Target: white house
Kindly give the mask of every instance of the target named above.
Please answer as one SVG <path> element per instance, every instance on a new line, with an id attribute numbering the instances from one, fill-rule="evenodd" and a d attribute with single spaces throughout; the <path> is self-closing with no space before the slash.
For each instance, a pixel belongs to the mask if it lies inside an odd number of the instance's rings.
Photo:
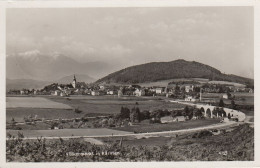
<path id="1" fill-rule="evenodd" d="M 161 123 L 167 123 L 174 122 L 173 117 L 171 116 L 164 116 L 166 117 L 161 117 L 160 121 L 161 119 Z"/>
<path id="2" fill-rule="evenodd" d="M 100 94 L 99 91 L 91 91 L 91 95 L 94 96 L 98 96 Z"/>
<path id="3" fill-rule="evenodd" d="M 105 90 L 105 86 L 101 85 L 99 86 L 100 90 Z"/>
<path id="4" fill-rule="evenodd" d="M 137 89 L 134 91 L 134 95 L 137 96 L 144 96 L 145 95 L 145 91 L 141 89 Z"/>
<path id="5" fill-rule="evenodd" d="M 53 95 L 58 96 L 60 96 L 61 92 L 60 90 L 55 90 Z"/>
<path id="6" fill-rule="evenodd" d="M 227 99 L 231 98 L 232 95 L 229 93 L 228 95 L 227 93 L 223 95 L 224 100 L 225 99 Z"/>
<path id="7" fill-rule="evenodd" d="M 116 93 L 112 90 L 108 90 L 107 93 L 107 95 L 114 95 Z"/>
<path id="8" fill-rule="evenodd" d="M 173 121 L 177 122 L 181 122 L 185 121 L 185 117 L 183 116 L 178 116 L 174 117 Z"/>
<path id="9" fill-rule="evenodd" d="M 156 94 L 162 94 L 164 90 L 164 88 L 156 88 L 155 90 Z"/>
<path id="10" fill-rule="evenodd" d="M 185 102 L 186 101 L 194 102 L 198 100 L 198 99 L 191 97 L 193 96 L 189 96 L 185 98 Z"/>
<path id="11" fill-rule="evenodd" d="M 185 87 L 185 92 L 188 92 L 193 91 L 194 86 L 192 85 L 188 85 L 186 86 Z"/>

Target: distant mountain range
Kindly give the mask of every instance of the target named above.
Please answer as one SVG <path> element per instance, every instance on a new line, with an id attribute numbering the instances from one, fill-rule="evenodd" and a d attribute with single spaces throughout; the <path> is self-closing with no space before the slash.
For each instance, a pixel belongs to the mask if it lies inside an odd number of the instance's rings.
<path id="1" fill-rule="evenodd" d="M 97 80 L 87 75 L 79 74 L 75 74 L 76 79 L 78 82 L 82 82 L 89 83 L 94 82 Z M 60 79 L 55 82 L 61 84 L 66 84 L 71 83 L 74 77 L 74 75 L 69 75 L 71 76 L 67 76 Z"/>
<path id="2" fill-rule="evenodd" d="M 8 56 L 7 59 L 7 75 L 6 86 L 7 90 L 12 89 L 21 89 L 25 88 L 30 89 L 40 89 L 49 84 L 54 83 L 64 84 L 72 82 L 74 73 L 76 74 L 77 81 L 89 83 L 95 81 L 91 74 L 100 73 L 108 73 L 109 68 L 111 72 L 111 66 L 101 62 L 84 63 L 80 63 L 68 57 L 60 55 L 52 57 L 46 56 L 41 56 L 40 54 L 28 57 L 18 56 L 20 57 Z M 194 61 L 177 60 L 169 62 L 153 62 L 129 67 L 110 74 L 96 81 L 97 84 L 106 83 L 129 84 L 155 82 L 165 80 L 185 78 L 203 78 L 211 80 L 234 82 L 244 84 L 249 84 L 253 85 L 254 81 L 253 79 L 246 78 L 234 75 L 229 75 L 221 73 L 222 72 L 210 66 Z"/>
<path id="3" fill-rule="evenodd" d="M 155 62 L 144 64 L 133 66 L 117 71 L 98 80 L 96 83 L 116 83 L 129 84 L 136 83 L 153 82 L 163 80 L 183 78 L 203 78 L 212 80 L 227 81 L 240 83 L 245 84 L 249 84 L 247 83 L 253 84 L 253 79 L 246 78 L 234 75 L 230 75 L 224 74 L 220 71 L 212 67 L 198 62 L 192 61 L 186 61 L 181 59 L 169 62 Z"/>
<path id="4" fill-rule="evenodd" d="M 7 90 L 14 89 L 41 89 L 45 86 L 53 83 L 66 84 L 72 83 L 72 81 L 74 77 L 74 75 L 69 75 L 71 76 L 67 76 L 54 81 L 45 81 L 29 79 L 6 79 L 6 88 Z M 81 74 L 75 74 L 76 78 L 78 82 L 83 82 L 90 83 L 95 81 L 96 79 L 93 78 L 87 75 Z"/>
<path id="5" fill-rule="evenodd" d="M 51 83 L 47 81 L 41 81 L 29 79 L 6 79 L 6 90 L 9 91 L 11 89 L 19 89 L 17 90 L 22 89 L 41 89 L 45 86 Z"/>
<path id="6" fill-rule="evenodd" d="M 114 70 L 111 70 L 111 65 L 104 62 L 89 62 L 85 63 L 79 62 L 69 57 L 62 55 L 45 55 L 38 53 L 30 55 L 12 55 L 7 57 L 6 62 L 6 66 L 7 78 L 12 79 L 29 79 L 45 81 L 55 81 L 60 78 L 71 74 L 82 74 L 91 76 L 97 78 L 104 76 L 108 74 Z"/>

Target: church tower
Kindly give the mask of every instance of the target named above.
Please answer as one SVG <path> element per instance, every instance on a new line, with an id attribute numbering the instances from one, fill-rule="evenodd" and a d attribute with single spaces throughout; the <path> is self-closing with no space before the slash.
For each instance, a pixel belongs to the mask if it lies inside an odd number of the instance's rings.
<path id="1" fill-rule="evenodd" d="M 76 88 L 76 78 L 74 74 L 74 78 L 72 84 L 73 87 Z"/>

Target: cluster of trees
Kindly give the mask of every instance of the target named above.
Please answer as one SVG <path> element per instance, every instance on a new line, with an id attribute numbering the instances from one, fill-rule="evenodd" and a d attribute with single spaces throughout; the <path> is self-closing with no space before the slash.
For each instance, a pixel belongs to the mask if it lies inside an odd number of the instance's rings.
<path id="1" fill-rule="evenodd" d="M 221 116 L 226 117 L 226 113 L 223 108 L 216 107 L 212 112 L 213 115 L 218 116 L 220 116 L 223 117 Z"/>
<path id="2" fill-rule="evenodd" d="M 176 110 L 171 112 L 171 114 L 173 117 L 180 116 L 184 116 L 188 118 L 188 119 L 192 119 L 194 117 L 199 118 L 203 118 L 203 114 L 201 110 L 201 109 L 196 108 L 188 106 L 185 106 L 184 110 Z"/>
<path id="3" fill-rule="evenodd" d="M 246 83 L 244 82 L 248 81 L 252 83 L 251 79 L 244 78 L 233 75 L 229 75 L 223 74 L 218 70 L 212 67 L 196 62 L 191 62 L 183 60 L 175 60 L 177 61 L 165 62 L 156 62 L 150 63 L 129 67 L 113 73 L 105 77 L 98 80 L 97 83 L 106 82 L 129 83 L 139 83 L 155 81 L 171 79 L 184 78 L 204 78 L 212 80 L 232 81 L 233 82 Z"/>
<path id="4" fill-rule="evenodd" d="M 218 106 L 223 108 L 224 107 L 230 108 L 236 110 L 237 110 L 237 105 L 236 105 L 234 100 L 232 100 L 230 105 L 224 103 L 223 99 L 219 99 L 221 100 L 219 101 Z"/>
<path id="5" fill-rule="evenodd" d="M 123 119 L 129 119 L 129 121 L 134 122 L 139 122 L 143 120 L 149 119 L 153 119 L 153 121 L 160 121 L 161 117 L 168 116 L 176 117 L 177 116 L 184 116 L 188 119 L 192 119 L 194 117 L 199 118 L 197 119 L 204 118 L 202 111 L 200 109 L 193 107 L 187 106 L 182 110 L 172 110 L 174 111 L 164 110 L 158 109 L 151 112 L 147 111 L 149 110 L 139 111 L 141 110 L 137 107 L 133 107 L 130 111 L 130 109 L 126 107 L 121 107 L 120 113 L 118 117 L 118 118 Z"/>
<path id="6" fill-rule="evenodd" d="M 168 85 L 173 84 L 178 85 L 191 84 L 201 84 L 197 81 L 193 80 L 191 81 L 173 81 L 168 83 Z"/>
<path id="7" fill-rule="evenodd" d="M 166 116 L 172 114 L 166 109 L 167 110 L 162 110 L 160 109 L 150 112 L 148 110 L 140 111 L 141 110 L 137 107 L 133 107 L 131 110 L 127 107 L 121 107 L 120 114 L 118 117 L 121 119 L 128 119 L 132 122 L 139 122 L 143 120 L 154 118 L 154 120 L 160 120 L 161 117 Z"/>

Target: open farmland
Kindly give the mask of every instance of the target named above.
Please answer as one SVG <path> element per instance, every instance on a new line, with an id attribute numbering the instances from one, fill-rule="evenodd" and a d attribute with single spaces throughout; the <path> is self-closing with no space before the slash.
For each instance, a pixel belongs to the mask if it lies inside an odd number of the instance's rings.
<path id="1" fill-rule="evenodd" d="M 122 106 L 127 106 L 125 107 L 132 108 L 137 106 L 139 107 L 141 111 L 146 110 L 167 109 L 169 110 L 179 108 L 184 108 L 184 105 L 175 103 L 167 102 L 158 98 L 154 98 L 150 97 L 148 100 L 148 98 L 130 97 L 120 97 L 120 98 L 113 96 L 81 96 L 77 97 L 64 98 L 60 97 L 50 97 L 49 99 L 53 101 L 61 103 L 66 104 L 74 108 L 79 108 L 82 112 L 82 114 L 86 114 L 86 115 L 95 113 L 104 114 L 112 114 L 119 113 Z"/>
<path id="2" fill-rule="evenodd" d="M 30 115 L 34 116 L 37 115 L 37 118 L 51 119 L 66 118 L 77 118 L 82 117 L 82 115 L 74 112 L 72 109 L 55 109 L 37 108 L 7 108 L 6 111 L 6 121 L 9 122 L 10 122 L 12 118 L 14 118 L 16 122 L 22 122 L 24 121 L 24 117 L 26 117 Z"/>
<path id="3" fill-rule="evenodd" d="M 232 85 L 238 87 L 245 87 L 245 85 L 243 84 L 238 83 L 234 82 L 222 81 L 210 81 L 207 83 L 214 84 L 219 84 Z"/>
<path id="4" fill-rule="evenodd" d="M 62 109 L 71 109 L 71 107 L 70 106 L 65 104 L 52 101 L 49 100 L 45 98 L 41 97 L 6 97 L 6 107 L 9 108 L 19 108 L 17 107 L 26 108 L 45 108 Z"/>
<path id="5" fill-rule="evenodd" d="M 19 132 L 24 133 L 22 134 L 26 137 L 42 137 L 40 136 L 47 137 L 57 137 L 76 136 L 93 136 L 112 135 L 122 135 L 132 133 L 130 132 L 122 131 L 118 130 L 114 130 L 105 128 L 100 128 L 96 129 L 68 129 L 50 130 L 19 130 Z M 18 134 L 18 130 L 7 130 L 7 133 L 11 134 L 16 136 Z"/>
<path id="6" fill-rule="evenodd" d="M 8 97 L 7 101 L 13 100 L 20 101 L 27 105 L 27 107 L 23 107 L 9 108 L 7 105 L 6 114 L 6 121 L 10 122 L 13 117 L 16 122 L 23 122 L 25 117 L 30 115 L 34 116 L 37 115 L 37 118 L 53 119 L 64 118 L 68 119 L 71 118 L 80 118 L 84 116 L 90 116 L 88 117 L 97 116 L 102 116 L 120 113 L 121 106 L 126 106 L 130 108 L 137 106 L 139 107 L 141 111 L 146 110 L 167 109 L 184 108 L 184 105 L 175 103 L 166 102 L 157 98 L 150 97 L 150 98 L 129 97 L 125 97 L 119 98 L 116 96 L 73 96 L 68 98 L 60 97 L 55 97 L 49 96 L 44 98 L 40 97 L 30 97 L 28 100 L 28 97 L 19 97 L 19 99 L 15 99 Z M 37 106 L 30 102 L 30 100 L 37 101 L 43 100 L 41 103 L 37 102 L 42 106 Z M 57 107 L 69 107 L 68 109 L 56 108 L 47 108 L 50 107 L 56 107 L 51 104 L 57 104 Z M 74 108 L 78 108 L 82 112 L 78 113 L 74 112 Z M 34 106 L 36 107 L 31 107 L 28 105 Z"/>
<path id="7" fill-rule="evenodd" d="M 235 96 L 235 99 L 234 100 L 236 104 L 241 105 L 254 105 L 254 93 L 242 93 L 236 92 L 238 93 L 230 93 Z M 203 96 L 202 94 L 203 99 L 209 99 L 216 102 L 220 102 L 219 101 L 223 96 L 225 94 L 221 93 L 203 93 Z M 231 100 L 225 99 L 223 99 L 225 104 L 231 104 Z"/>

